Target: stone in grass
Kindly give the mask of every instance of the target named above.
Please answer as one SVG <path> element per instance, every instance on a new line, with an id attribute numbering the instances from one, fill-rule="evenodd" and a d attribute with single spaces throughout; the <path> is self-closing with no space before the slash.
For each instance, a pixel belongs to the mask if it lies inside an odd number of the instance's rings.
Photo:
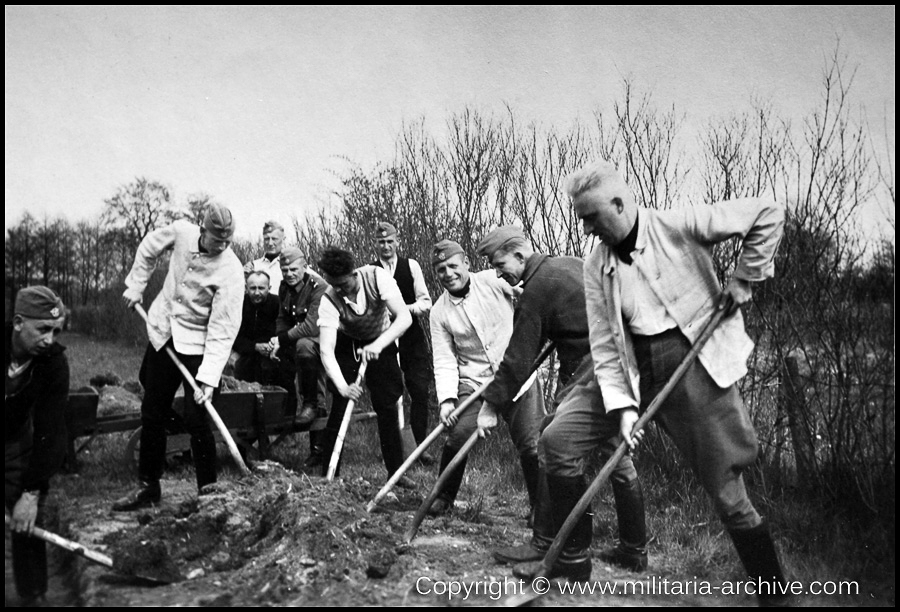
<path id="1" fill-rule="evenodd" d="M 386 577 L 394 563 L 397 561 L 397 555 L 393 550 L 385 548 L 369 555 L 367 559 L 367 566 L 366 573 L 367 577 L 379 579 Z"/>

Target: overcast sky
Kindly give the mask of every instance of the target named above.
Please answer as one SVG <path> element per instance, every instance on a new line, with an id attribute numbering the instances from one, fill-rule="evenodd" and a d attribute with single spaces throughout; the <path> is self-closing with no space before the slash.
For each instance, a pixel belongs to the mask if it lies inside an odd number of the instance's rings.
<path id="1" fill-rule="evenodd" d="M 879 133 L 886 124 L 892 156 L 895 108 L 895 7 L 465 7 L 23 7 L 5 7 L 5 200 L 7 228 L 26 211 L 78 220 L 98 216 L 107 197 L 139 175 L 171 186 L 177 203 L 193 193 L 206 192 L 234 210 L 241 235 L 257 237 L 264 219 L 275 216 L 288 224 L 290 215 L 315 206 L 336 184 L 333 173 L 347 169 L 345 157 L 365 167 L 390 158 L 402 123 L 423 117 L 436 133 L 450 112 L 469 106 L 490 112 L 509 104 L 522 119 L 565 128 L 576 118 L 589 119 L 594 109 L 610 109 L 628 75 L 661 106 L 673 105 L 693 123 L 747 109 L 753 96 L 770 101 L 779 115 L 799 118 L 819 105 L 822 72 L 838 41 L 850 65 L 858 67 L 852 95 Z"/>

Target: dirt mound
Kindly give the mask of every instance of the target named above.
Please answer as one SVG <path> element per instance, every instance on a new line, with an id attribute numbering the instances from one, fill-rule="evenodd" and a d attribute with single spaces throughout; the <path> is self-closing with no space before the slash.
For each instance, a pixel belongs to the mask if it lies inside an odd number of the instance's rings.
<path id="1" fill-rule="evenodd" d="M 182 575 L 192 580 L 221 582 L 218 599 L 232 605 L 267 605 L 311 602 L 326 596 L 332 586 L 389 577 L 393 568 L 409 548 L 398 545 L 399 536 L 407 526 L 409 514 L 388 512 L 365 513 L 365 505 L 379 488 L 363 480 L 328 483 L 288 471 L 278 463 L 258 463 L 253 477 L 209 486 L 201 496 L 139 514 L 139 526 L 109 534 L 105 540 L 118 559 L 142 548 L 149 542 L 163 542 L 169 555 L 154 555 L 160 564 L 173 561 Z M 413 511 L 422 498 L 403 493 L 389 502 L 395 509 Z M 363 590 L 353 597 L 358 603 L 375 603 Z"/>

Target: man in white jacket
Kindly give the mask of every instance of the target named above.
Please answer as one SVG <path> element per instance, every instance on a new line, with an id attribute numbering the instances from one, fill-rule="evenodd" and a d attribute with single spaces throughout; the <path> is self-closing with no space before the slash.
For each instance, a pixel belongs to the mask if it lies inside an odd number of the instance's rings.
<path id="1" fill-rule="evenodd" d="M 752 298 L 751 284 L 773 276 L 775 255 L 783 233 L 784 207 L 767 198 L 746 198 L 706 205 L 684 206 L 661 211 L 638 206 L 627 184 L 610 162 L 600 162 L 581 169 L 568 178 L 566 189 L 586 233 L 602 239 L 584 265 L 586 303 L 595 376 L 592 384 L 602 391 L 603 407 L 584 406 L 562 411 L 542 435 L 540 443 L 548 462 L 548 473 L 576 477 L 579 461 L 595 442 L 584 437 L 590 423 L 603 417 L 597 410 L 620 414 L 620 433 L 632 450 L 641 438 L 633 429 L 639 414 L 666 384 L 716 310 L 729 307 L 730 311 L 656 415 L 712 500 L 764 605 L 780 601 L 786 582 L 767 526 L 749 500 L 741 472 L 757 459 L 756 434 L 735 383 L 747 372 L 746 360 L 754 345 L 745 332 L 740 307 Z M 741 252 L 728 285 L 722 290 L 712 260 L 712 246 L 732 238 L 741 239 Z"/>
<path id="2" fill-rule="evenodd" d="M 130 309 L 141 302 L 145 288 L 159 257 L 167 250 L 172 250 L 168 273 L 162 290 L 149 309 L 147 327 L 149 342 L 138 377 L 145 390 L 142 405 L 142 424 L 139 463 L 139 488 L 114 503 L 113 510 L 128 511 L 146 507 L 161 499 L 160 480 L 165 464 L 166 424 L 177 388 L 185 383 L 184 424 L 191 437 L 192 454 L 195 465 L 198 490 L 216 481 L 216 452 L 215 441 L 203 404 L 213 397 L 241 324 L 244 289 L 243 267 L 230 247 L 235 225 L 231 213 L 225 206 L 212 203 L 206 211 L 201 227 L 182 219 L 148 234 L 139 246 L 132 269 L 125 281 L 127 288 L 123 295 L 125 305 Z M 166 352 L 166 347 L 171 348 L 198 383 L 199 392 L 192 392 L 185 382 L 180 371 Z"/>
<path id="3" fill-rule="evenodd" d="M 440 473 L 444 470 L 477 427 L 477 418 L 481 404 L 479 399 L 458 417 L 450 417 L 456 406 L 495 374 L 503 358 L 513 330 L 513 288 L 491 270 L 470 274 L 468 259 L 460 245 L 454 241 L 444 240 L 434 245 L 432 261 L 436 276 L 445 290 L 433 307 L 430 322 L 436 390 L 440 408 L 440 421 L 450 429 L 440 461 Z M 538 467 L 537 444 L 544 413 L 540 386 L 533 383 L 505 414 L 513 442 L 518 451 L 531 506 L 536 503 L 538 484 Z M 431 515 L 439 515 L 451 510 L 463 477 L 465 465 L 459 465 L 430 509 Z"/>

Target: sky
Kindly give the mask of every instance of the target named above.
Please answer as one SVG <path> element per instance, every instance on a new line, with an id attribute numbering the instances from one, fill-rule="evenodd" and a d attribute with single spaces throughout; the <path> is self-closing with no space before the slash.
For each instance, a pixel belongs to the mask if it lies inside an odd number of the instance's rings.
<path id="1" fill-rule="evenodd" d="M 895 102 L 895 6 L 613 7 L 498 6 L 476 7 L 78 7 L 5 6 L 5 227 L 16 224 L 26 210 L 37 216 L 65 216 L 71 221 L 95 218 L 118 188 L 141 176 L 170 186 L 177 204 L 201 192 L 232 208 L 240 236 L 258 238 L 263 222 L 272 217 L 285 223 L 324 202 L 352 162 L 366 168 L 392 157 L 395 139 L 404 124 L 424 118 L 432 134 L 439 134 L 449 114 L 467 107 L 498 113 L 508 104 L 522 120 L 564 128 L 610 106 L 622 92 L 622 78 L 629 77 L 661 107 L 673 106 L 687 117 L 687 127 L 747 109 L 754 98 L 770 101 L 778 115 L 800 119 L 821 102 L 823 69 L 837 47 L 856 71 L 851 95 L 893 159 Z"/>

